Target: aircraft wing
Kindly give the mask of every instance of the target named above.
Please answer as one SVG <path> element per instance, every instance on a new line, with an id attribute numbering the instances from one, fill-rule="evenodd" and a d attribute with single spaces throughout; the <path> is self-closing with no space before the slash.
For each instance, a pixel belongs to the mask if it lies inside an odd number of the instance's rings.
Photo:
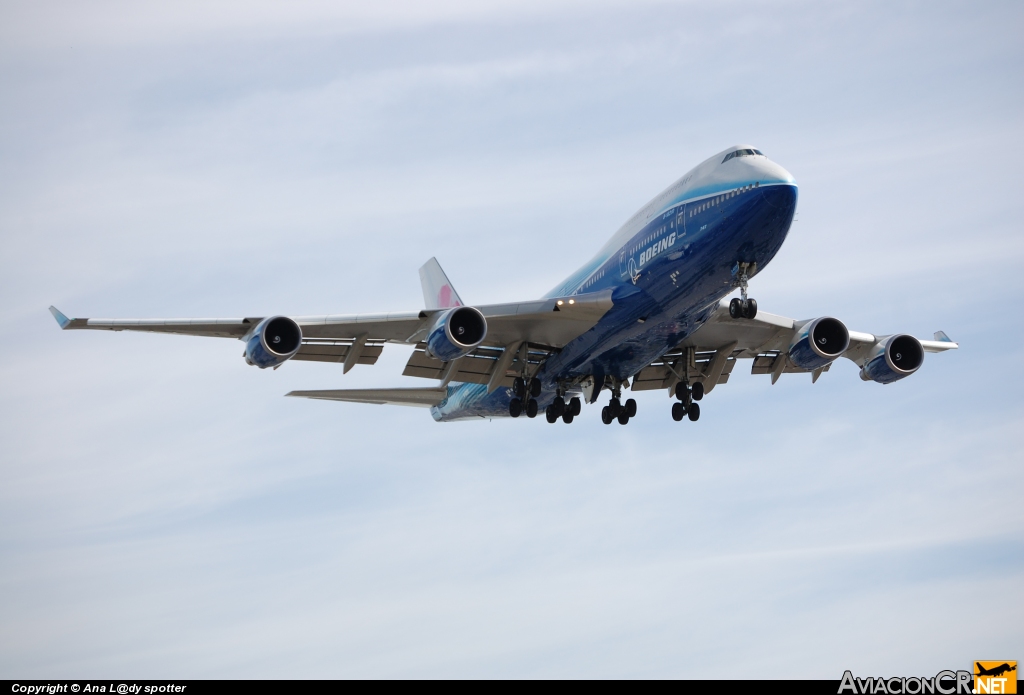
<path id="1" fill-rule="evenodd" d="M 388 404 L 421 407 L 428 407 L 439 404 L 445 397 L 448 390 L 444 387 L 428 387 L 424 388 L 357 389 L 339 390 L 320 390 L 292 391 L 285 395 L 291 397 L 301 397 L 313 399 L 342 401 L 375 404 Z"/>
<path id="2" fill-rule="evenodd" d="M 601 292 L 515 303 L 477 306 L 487 320 L 487 335 L 475 358 L 462 362 L 463 371 L 449 372 L 439 378 L 462 376 L 477 381 L 485 375 L 487 383 L 499 356 L 509 348 L 517 349 L 522 345 L 539 345 L 549 352 L 556 351 L 592 327 L 612 307 L 611 290 Z M 302 346 L 292 359 L 344 363 L 347 371 L 353 364 L 374 364 L 386 343 L 421 345 L 443 308 L 415 312 L 378 314 L 303 316 L 292 317 L 302 329 Z M 228 318 L 124 319 L 69 318 L 54 307 L 49 309 L 63 330 L 136 331 L 244 339 L 265 317 Z M 420 368 L 415 376 L 436 376 L 442 373 L 447 363 L 414 357 Z"/>
<path id="3" fill-rule="evenodd" d="M 729 316 L 728 299 L 723 299 L 709 320 L 680 344 L 633 377 L 631 390 L 644 390 L 662 388 L 673 389 L 676 383 L 685 377 L 692 381 L 702 381 L 706 392 L 727 381 L 738 359 L 752 359 L 752 374 L 771 374 L 773 384 L 784 373 L 811 373 L 814 381 L 830 368 L 829 364 L 819 370 L 809 371 L 792 364 L 785 355 L 795 335 L 807 322 L 759 311 L 754 319 L 734 319 Z M 849 331 L 850 345 L 843 356 L 861 365 L 877 341 L 886 337 L 863 332 Z M 933 340 L 919 340 L 925 352 L 939 352 L 958 348 L 958 344 L 951 341 L 940 330 Z"/>

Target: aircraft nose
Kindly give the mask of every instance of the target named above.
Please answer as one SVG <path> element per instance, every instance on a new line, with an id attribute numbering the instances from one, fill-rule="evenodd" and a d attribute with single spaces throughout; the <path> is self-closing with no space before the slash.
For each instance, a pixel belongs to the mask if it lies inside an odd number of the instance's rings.
<path id="1" fill-rule="evenodd" d="M 761 156 L 752 158 L 750 163 L 756 174 L 759 180 L 763 184 L 775 184 L 782 183 L 796 185 L 795 178 L 785 169 L 780 165 L 770 160 L 766 157 Z"/>

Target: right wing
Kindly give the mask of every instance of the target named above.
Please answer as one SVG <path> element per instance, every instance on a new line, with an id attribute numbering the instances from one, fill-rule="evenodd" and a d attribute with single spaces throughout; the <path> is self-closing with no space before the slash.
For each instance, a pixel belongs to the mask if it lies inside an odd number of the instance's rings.
<path id="1" fill-rule="evenodd" d="M 494 367 L 508 366 L 524 345 L 528 346 L 526 358 L 533 362 L 541 358 L 535 353 L 556 351 L 592 327 L 612 307 L 611 290 L 601 292 L 515 303 L 477 306 L 488 322 L 485 342 L 471 355 L 446 363 L 427 357 L 421 347 L 442 309 L 428 309 L 418 312 L 377 314 L 305 316 L 293 317 L 302 331 L 302 345 L 293 359 L 344 363 L 347 369 L 356 364 L 375 364 L 386 342 L 421 346 L 407 365 L 406 374 L 490 384 L 492 389 L 504 383 L 505 377 Z M 54 307 L 49 309 L 63 330 L 136 331 L 244 339 L 265 317 L 191 319 L 121 319 L 69 318 Z"/>

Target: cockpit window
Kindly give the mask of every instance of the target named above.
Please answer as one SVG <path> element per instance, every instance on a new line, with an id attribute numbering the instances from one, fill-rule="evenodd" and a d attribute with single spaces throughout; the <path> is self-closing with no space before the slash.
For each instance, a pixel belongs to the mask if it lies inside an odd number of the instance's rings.
<path id="1" fill-rule="evenodd" d="M 754 149 L 740 149 L 726 155 L 722 163 L 724 163 L 735 157 L 758 155 L 764 156 L 762 152 L 758 150 Z"/>

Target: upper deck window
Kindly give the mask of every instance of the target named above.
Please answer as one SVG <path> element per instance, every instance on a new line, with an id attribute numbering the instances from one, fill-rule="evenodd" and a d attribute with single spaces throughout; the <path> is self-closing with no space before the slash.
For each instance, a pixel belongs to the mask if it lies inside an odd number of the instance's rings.
<path id="1" fill-rule="evenodd" d="M 764 156 L 762 152 L 758 150 L 754 149 L 740 149 L 726 155 L 722 163 L 724 163 L 735 157 L 758 155 Z"/>

